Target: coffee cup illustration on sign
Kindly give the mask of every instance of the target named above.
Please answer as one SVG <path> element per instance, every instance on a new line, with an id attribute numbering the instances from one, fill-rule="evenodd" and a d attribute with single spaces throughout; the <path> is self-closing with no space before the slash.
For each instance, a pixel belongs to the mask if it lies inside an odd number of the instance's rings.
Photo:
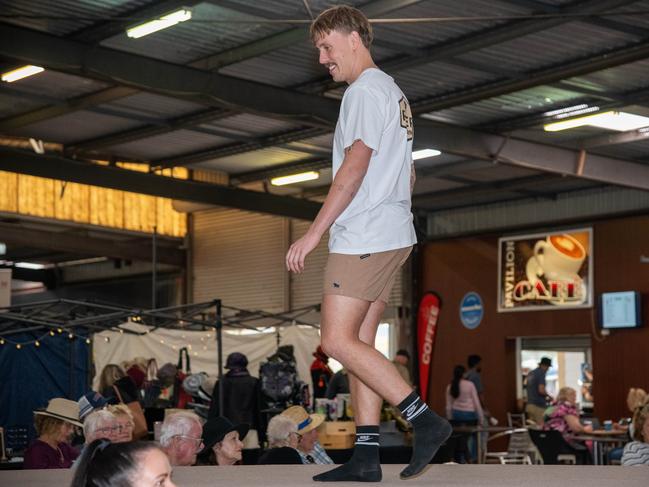
<path id="1" fill-rule="evenodd" d="M 534 256 L 530 260 L 534 259 L 536 265 L 535 273 L 538 277 L 543 275 L 548 279 L 556 280 L 567 279 L 579 279 L 578 273 L 586 257 L 586 252 L 582 244 L 572 236 L 567 234 L 556 234 L 547 237 L 547 239 L 536 242 L 534 249 Z"/>

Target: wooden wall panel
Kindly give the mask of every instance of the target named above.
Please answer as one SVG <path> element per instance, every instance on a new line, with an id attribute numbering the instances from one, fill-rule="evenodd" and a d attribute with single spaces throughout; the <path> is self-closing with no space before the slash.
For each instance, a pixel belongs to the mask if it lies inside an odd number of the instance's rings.
<path id="1" fill-rule="evenodd" d="M 430 404 L 441 414 L 444 410 L 444 390 L 451 378 L 453 366 L 466 363 L 467 354 L 476 353 L 483 357 L 483 375 L 487 405 L 498 418 L 504 420 L 506 411 L 516 408 L 515 355 L 510 337 L 590 335 L 593 351 L 595 414 L 602 418 L 618 418 L 626 414 L 626 395 L 629 387 L 642 387 L 649 391 L 649 375 L 646 370 L 649 348 L 649 263 L 641 263 L 641 256 L 649 257 L 649 215 L 590 223 L 574 224 L 573 229 L 592 225 L 594 233 L 594 264 L 595 296 L 608 291 L 638 290 L 643 293 L 643 329 L 615 330 L 602 340 L 596 326 L 596 312 L 590 309 L 505 313 L 497 313 L 497 241 L 500 235 L 439 241 L 426 244 L 422 259 L 422 291 L 434 290 L 442 297 L 442 306 L 433 360 L 431 365 Z M 467 330 L 459 321 L 459 301 L 469 291 L 478 292 L 482 297 L 485 309 L 483 321 L 476 330 Z"/>

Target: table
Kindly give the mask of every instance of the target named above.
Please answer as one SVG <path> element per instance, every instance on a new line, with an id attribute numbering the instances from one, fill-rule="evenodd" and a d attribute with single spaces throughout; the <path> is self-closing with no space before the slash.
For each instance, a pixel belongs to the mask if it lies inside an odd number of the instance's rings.
<path id="1" fill-rule="evenodd" d="M 606 446 L 620 446 L 629 441 L 628 433 L 623 430 L 607 430 L 599 429 L 591 432 L 578 434 L 573 436 L 574 440 L 585 441 L 592 441 L 593 445 L 593 461 L 594 465 L 606 465 L 605 457 L 608 450 Z"/>

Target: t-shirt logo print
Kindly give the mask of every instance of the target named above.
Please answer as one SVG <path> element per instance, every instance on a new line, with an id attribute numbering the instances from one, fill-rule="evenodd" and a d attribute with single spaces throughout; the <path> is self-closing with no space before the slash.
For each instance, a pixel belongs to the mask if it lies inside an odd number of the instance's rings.
<path id="1" fill-rule="evenodd" d="M 399 102 L 400 108 L 400 126 L 406 129 L 407 136 L 407 140 L 413 140 L 414 130 L 411 110 L 408 102 L 406 98 L 402 97 Z"/>

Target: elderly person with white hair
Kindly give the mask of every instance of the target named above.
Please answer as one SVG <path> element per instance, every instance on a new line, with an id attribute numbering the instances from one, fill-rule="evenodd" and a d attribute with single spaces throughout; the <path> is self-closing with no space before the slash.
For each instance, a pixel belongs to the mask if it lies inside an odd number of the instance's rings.
<path id="1" fill-rule="evenodd" d="M 276 464 L 303 464 L 302 460 L 297 450 L 297 448 L 300 436 L 297 431 L 297 425 L 293 420 L 285 416 L 277 415 L 270 420 L 267 430 L 267 436 L 269 444 L 269 448 L 259 459 L 258 464 L 263 465 Z"/>
<path id="2" fill-rule="evenodd" d="M 193 465 L 196 461 L 196 455 L 201 450 L 203 445 L 202 438 L 202 424 L 199 417 L 196 413 L 189 411 L 179 411 L 166 417 L 161 427 L 160 442 L 162 449 L 167 455 L 172 466 L 188 466 Z"/>
<path id="3" fill-rule="evenodd" d="M 85 418 L 83 425 L 83 429 L 85 440 L 85 446 L 91 443 L 95 440 L 104 438 L 114 442 L 117 434 L 117 419 L 112 413 L 107 410 L 97 410 L 88 414 Z"/>

